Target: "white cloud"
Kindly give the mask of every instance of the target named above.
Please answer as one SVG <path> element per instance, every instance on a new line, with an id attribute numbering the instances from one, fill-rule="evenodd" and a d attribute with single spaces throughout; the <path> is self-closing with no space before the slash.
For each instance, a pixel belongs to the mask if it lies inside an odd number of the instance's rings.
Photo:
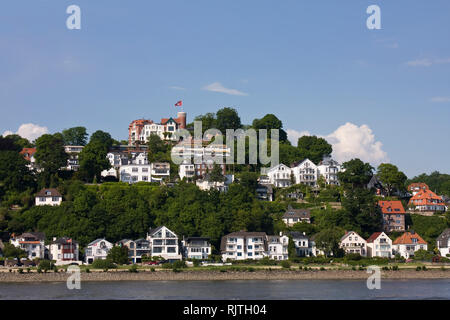
<path id="1" fill-rule="evenodd" d="M 408 66 L 417 67 L 427 67 L 431 66 L 435 64 L 446 64 L 450 63 L 450 58 L 436 59 L 422 58 L 424 59 L 419 59 L 406 62 L 406 63 Z"/>
<path id="2" fill-rule="evenodd" d="M 292 145 L 297 146 L 298 139 L 303 136 L 309 136 L 311 135 L 309 131 L 299 131 L 292 129 L 288 129 L 286 130 L 288 138 Z"/>
<path id="3" fill-rule="evenodd" d="M 445 103 L 450 102 L 450 97 L 434 97 L 430 99 L 431 102 L 440 103 Z"/>
<path id="4" fill-rule="evenodd" d="M 5 131 L 2 136 L 6 136 L 12 134 L 17 134 L 24 138 L 28 139 L 29 141 L 33 141 L 42 135 L 47 133 L 49 132 L 47 127 L 43 127 L 35 124 L 29 123 L 25 124 L 22 124 L 19 128 L 15 133 L 11 131 Z"/>
<path id="5" fill-rule="evenodd" d="M 382 150 L 382 144 L 380 141 L 376 141 L 375 136 L 370 128 L 366 125 L 358 126 L 349 122 L 339 127 L 333 132 L 324 136 L 317 135 L 325 139 L 333 146 L 333 158 L 339 162 L 343 162 L 348 161 L 354 158 L 358 158 L 375 166 L 379 165 L 381 163 L 389 161 L 389 159 L 386 152 Z M 298 131 L 291 129 L 287 129 L 288 138 L 293 145 L 297 145 L 298 138 L 305 135 L 312 135 L 307 131 Z"/>
<path id="6" fill-rule="evenodd" d="M 213 83 L 208 85 L 202 88 L 203 90 L 215 92 L 226 93 L 224 94 L 243 96 L 247 96 L 248 94 L 235 89 L 232 89 L 226 88 L 219 82 L 215 82 Z"/>

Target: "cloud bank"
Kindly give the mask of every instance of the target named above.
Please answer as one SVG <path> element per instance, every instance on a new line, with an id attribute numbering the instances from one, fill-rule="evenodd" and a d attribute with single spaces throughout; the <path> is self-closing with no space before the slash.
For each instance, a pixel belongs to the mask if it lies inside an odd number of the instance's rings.
<path id="1" fill-rule="evenodd" d="M 26 124 L 22 124 L 15 133 L 11 131 L 5 131 L 2 136 L 6 136 L 12 134 L 17 134 L 24 138 L 28 139 L 29 141 L 33 141 L 42 135 L 47 133 L 49 132 L 47 127 L 43 127 L 32 123 L 28 123 Z"/>
<path id="2" fill-rule="evenodd" d="M 208 85 L 202 88 L 204 90 L 208 91 L 224 93 L 230 95 L 245 96 L 249 95 L 248 94 L 235 89 L 230 89 L 225 87 L 219 82 L 215 82 L 213 83 Z"/>
<path id="3" fill-rule="evenodd" d="M 376 141 L 375 136 L 369 126 L 365 125 L 358 126 L 352 123 L 348 122 L 345 124 L 340 126 L 333 132 L 325 136 L 319 136 L 326 139 L 333 146 L 333 158 L 339 162 L 344 162 L 354 158 L 358 158 L 375 166 L 389 161 L 387 154 L 382 148 L 383 144 L 379 141 Z M 287 129 L 288 138 L 293 145 L 297 145 L 298 138 L 305 135 L 310 135 L 309 131 L 298 131 L 291 129 Z"/>

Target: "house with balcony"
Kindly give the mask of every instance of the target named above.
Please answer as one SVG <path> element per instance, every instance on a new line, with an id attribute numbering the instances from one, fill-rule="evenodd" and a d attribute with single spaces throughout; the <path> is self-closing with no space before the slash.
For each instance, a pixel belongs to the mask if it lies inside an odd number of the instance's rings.
<path id="1" fill-rule="evenodd" d="M 446 228 L 436 239 L 437 243 L 437 248 L 439 252 L 442 257 L 450 257 L 450 228 Z"/>
<path id="2" fill-rule="evenodd" d="M 267 176 L 269 184 L 272 184 L 273 186 L 281 188 L 288 187 L 292 184 L 291 181 L 292 181 L 291 174 L 291 169 L 287 166 L 283 164 L 279 164 L 269 169 L 265 168 L 261 168 L 261 175 L 263 176 Z"/>
<path id="3" fill-rule="evenodd" d="M 112 243 L 103 238 L 104 239 L 97 239 L 88 244 L 85 250 L 85 261 L 88 265 L 89 264 L 93 263 L 95 260 L 100 259 L 105 260 L 107 257 L 109 250 L 113 247 Z"/>
<path id="4" fill-rule="evenodd" d="M 375 232 L 366 240 L 367 244 L 367 257 L 375 257 L 392 258 L 393 254 L 392 253 L 393 248 L 392 245 L 392 240 L 383 232 Z"/>
<path id="5" fill-rule="evenodd" d="M 41 259 L 45 259 L 47 255 L 46 253 L 47 251 L 45 245 L 45 234 L 41 232 L 26 232 L 18 236 L 12 235 L 10 242 L 12 245 L 25 251 L 29 260 L 32 260 L 37 258 Z"/>
<path id="6" fill-rule="evenodd" d="M 65 146 L 64 147 L 65 151 L 68 155 L 67 166 L 64 168 L 67 170 L 78 171 L 80 166 L 79 163 L 79 155 L 83 149 L 85 147 L 83 146 L 75 146 L 67 145 Z"/>
<path id="7" fill-rule="evenodd" d="M 267 236 L 265 232 L 254 232 L 241 231 L 237 232 L 234 232 L 222 237 L 220 249 L 221 251 L 223 261 L 232 260 L 241 260 L 252 259 L 257 260 L 269 255 L 268 254 L 268 249 Z"/>
<path id="8" fill-rule="evenodd" d="M 414 196 L 420 191 L 425 191 L 430 189 L 426 183 L 412 183 L 407 187 L 407 191 Z"/>
<path id="9" fill-rule="evenodd" d="M 156 163 L 151 163 L 151 182 L 160 182 L 164 180 L 168 180 L 170 176 L 170 163 L 166 162 L 154 162 Z"/>
<path id="10" fill-rule="evenodd" d="M 209 238 L 203 237 L 188 237 L 182 240 L 182 247 L 183 257 L 186 259 L 195 259 L 204 260 L 208 259 L 211 254 L 211 244 Z"/>
<path id="11" fill-rule="evenodd" d="M 310 159 L 306 159 L 298 163 L 293 165 L 291 168 L 295 180 L 295 184 L 303 184 L 311 186 L 316 187 L 319 174 L 318 168 Z"/>
<path id="12" fill-rule="evenodd" d="M 393 201 L 388 201 L 382 200 L 378 202 L 378 206 L 381 210 L 383 222 L 383 230 L 386 232 L 405 231 L 405 215 L 406 213 L 401 202 L 397 200 Z"/>
<path id="13" fill-rule="evenodd" d="M 51 206 L 58 206 L 61 204 L 62 200 L 62 196 L 59 192 L 59 191 L 53 188 L 45 188 L 47 189 L 43 189 L 36 194 L 35 198 L 35 202 L 36 206 L 50 205 Z"/>
<path id="14" fill-rule="evenodd" d="M 268 252 L 269 258 L 273 260 L 288 260 L 289 256 L 288 251 L 289 240 L 289 237 L 280 233 L 280 236 L 272 235 L 267 236 L 267 240 Z"/>
<path id="15" fill-rule="evenodd" d="M 296 251 L 296 255 L 299 257 L 308 257 L 313 255 L 311 244 L 309 239 L 305 232 L 301 232 L 293 231 L 292 232 L 288 232 L 287 235 L 291 237 L 294 243 Z"/>
<path id="16" fill-rule="evenodd" d="M 54 237 L 51 243 L 47 246 L 50 260 L 55 260 L 57 265 L 64 265 L 74 263 L 82 264 L 79 260 L 79 244 L 71 238 L 65 237 L 58 238 Z"/>
<path id="17" fill-rule="evenodd" d="M 172 261 L 181 260 L 182 258 L 181 250 L 180 249 L 178 236 L 175 233 L 164 226 L 161 226 L 153 229 L 150 229 L 147 235 L 146 239 L 150 242 L 151 252 L 151 256 L 159 256 L 167 260 Z"/>
<path id="18" fill-rule="evenodd" d="M 408 206 L 414 210 L 424 212 L 424 211 L 441 212 L 445 212 L 447 209 L 443 199 L 427 188 L 427 190 L 420 189 L 414 196 L 410 198 Z"/>
<path id="19" fill-rule="evenodd" d="M 308 223 L 312 222 L 311 221 L 311 214 L 309 209 L 294 209 L 290 206 L 289 206 L 286 212 L 283 214 L 282 219 L 285 224 L 289 227 L 291 227 L 297 223 L 303 222 Z"/>
<path id="20" fill-rule="evenodd" d="M 133 264 L 142 262 L 142 257 L 145 256 L 151 256 L 151 251 L 150 242 L 147 240 L 142 238 L 140 239 L 134 240 L 126 239 L 120 240 L 117 244 L 117 245 L 122 246 L 126 246 L 128 249 L 128 257 L 129 259 Z"/>
<path id="21" fill-rule="evenodd" d="M 317 167 L 319 175 L 320 176 L 324 177 L 325 181 L 327 185 L 339 185 L 338 176 L 338 174 L 341 170 L 341 165 L 330 157 L 325 157 L 319 164 Z"/>
<path id="22" fill-rule="evenodd" d="M 393 255 L 399 254 L 406 259 L 413 257 L 415 252 L 421 249 L 427 250 L 427 242 L 414 231 L 406 232 L 395 240 L 393 243 Z"/>
<path id="23" fill-rule="evenodd" d="M 346 254 L 358 254 L 364 257 L 368 256 L 367 255 L 367 244 L 366 240 L 357 233 L 353 231 L 348 231 L 340 240 L 340 247 L 344 250 Z"/>

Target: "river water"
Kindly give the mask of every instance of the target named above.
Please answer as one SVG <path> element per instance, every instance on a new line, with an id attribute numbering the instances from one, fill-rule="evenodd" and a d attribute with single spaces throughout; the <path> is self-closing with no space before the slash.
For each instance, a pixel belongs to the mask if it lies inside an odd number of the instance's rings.
<path id="1" fill-rule="evenodd" d="M 58 282 L 42 283 L 0 283 L 0 300 L 9 299 L 61 299 L 65 300 L 78 299 L 172 299 L 247 299 L 254 300 L 277 299 L 329 299 L 333 300 L 350 299 L 450 299 L 450 279 L 439 279 L 437 280 L 382 280 L 380 289 L 368 290 L 365 280 L 278 280 L 216 281 L 128 281 L 106 282 L 82 282 L 80 290 L 69 290 L 65 283 Z"/>

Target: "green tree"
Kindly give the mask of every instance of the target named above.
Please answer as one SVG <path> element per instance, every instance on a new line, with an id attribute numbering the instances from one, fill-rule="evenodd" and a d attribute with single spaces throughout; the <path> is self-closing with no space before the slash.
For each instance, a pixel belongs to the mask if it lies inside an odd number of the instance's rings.
<path id="1" fill-rule="evenodd" d="M 317 234 L 315 236 L 314 240 L 316 245 L 319 249 L 323 250 L 326 256 L 330 256 L 332 253 L 334 257 L 343 257 L 343 251 L 339 247 L 340 239 L 345 233 L 341 228 L 335 227 L 331 227 L 333 228 L 324 229 Z"/>
<path id="2" fill-rule="evenodd" d="M 298 139 L 297 147 L 299 150 L 299 152 L 303 159 L 308 158 L 317 165 L 325 156 L 331 155 L 332 151 L 332 146 L 323 138 L 319 138 L 316 136 L 303 136 Z"/>
<path id="3" fill-rule="evenodd" d="M 241 120 L 236 110 L 232 108 L 226 107 L 217 111 L 216 116 L 216 123 L 217 129 L 221 131 L 224 136 L 226 133 L 226 129 L 233 129 L 235 130 L 241 128 Z"/>
<path id="4" fill-rule="evenodd" d="M 4 257 L 9 258 L 14 258 L 18 259 L 25 258 L 27 257 L 27 253 L 23 250 L 20 248 L 16 247 L 13 245 L 9 243 L 5 243 L 4 245 L 3 252 Z"/>
<path id="5" fill-rule="evenodd" d="M 168 144 L 164 141 L 157 135 L 155 134 L 151 134 L 148 139 L 147 145 L 149 150 L 148 155 L 148 159 L 150 162 L 154 162 L 169 161 L 170 159 L 170 155 L 169 153 L 170 149 Z"/>
<path id="6" fill-rule="evenodd" d="M 278 129 L 279 131 L 279 141 L 287 142 L 287 133 L 282 129 L 283 127 L 282 121 L 278 119 L 275 115 L 271 114 L 266 114 L 263 118 L 259 119 L 254 119 L 252 123 L 252 127 L 257 130 L 261 129 L 265 129 L 268 130 L 268 137 L 271 138 L 271 134 L 270 130 L 273 129 Z"/>
<path id="7" fill-rule="evenodd" d="M 107 257 L 107 259 L 109 259 L 114 263 L 119 264 L 117 265 L 127 264 L 128 262 L 128 248 L 125 246 L 115 246 L 109 250 Z"/>
<path id="8" fill-rule="evenodd" d="M 396 190 L 404 191 L 405 187 L 405 181 L 407 180 L 407 176 L 402 172 L 398 170 L 397 166 L 387 163 L 383 163 L 378 166 L 377 170 L 377 174 L 379 179 L 383 184 L 389 196 Z"/>
<path id="9" fill-rule="evenodd" d="M 101 178 L 101 173 L 103 170 L 107 170 L 111 167 L 110 163 L 107 158 L 108 146 L 99 140 L 92 140 L 82 149 L 79 155 L 79 160 L 80 168 L 78 174 L 83 179 L 88 182 L 92 182 L 95 176 L 98 182 Z"/>
<path id="10" fill-rule="evenodd" d="M 79 126 L 63 130 L 62 133 L 65 145 L 80 146 L 85 146 L 87 142 L 87 139 L 88 135 L 85 127 Z"/>
<path id="11" fill-rule="evenodd" d="M 370 181 L 373 175 L 373 167 L 369 163 L 365 163 L 359 159 L 353 159 L 343 163 L 342 166 L 344 170 L 338 173 L 338 178 L 342 185 L 347 188 L 352 187 L 366 187 Z"/>
<path id="12" fill-rule="evenodd" d="M 219 164 L 215 163 L 214 163 L 213 167 L 210 173 L 209 174 L 209 181 L 216 182 L 221 182 L 225 181 L 225 177 L 222 172 L 222 168 Z"/>
<path id="13" fill-rule="evenodd" d="M 24 148 L 28 148 L 32 147 L 32 145 L 26 138 L 22 138 L 22 137 L 16 134 L 12 134 L 5 137 L 1 136 L 0 137 L 0 151 L 3 150 L 10 150 L 21 151 L 23 147 Z"/>
<path id="14" fill-rule="evenodd" d="M 97 142 L 103 145 L 108 149 L 112 146 L 114 141 L 109 133 L 100 130 L 96 130 L 91 136 L 89 142 Z"/>
<path id="15" fill-rule="evenodd" d="M 215 114 L 213 113 L 207 113 L 204 115 L 202 115 L 195 117 L 194 121 L 201 121 L 202 123 L 202 133 L 209 129 L 216 128 L 216 121 Z M 224 134 L 227 132 L 221 132 Z"/>
<path id="16" fill-rule="evenodd" d="M 52 135 L 48 134 L 44 134 L 36 140 L 36 155 L 35 153 L 36 162 L 43 171 L 44 183 L 48 184 L 51 176 L 57 174 L 61 167 L 65 167 L 67 164 L 68 155 L 65 151 L 64 146 L 64 142 L 61 134 L 56 134 Z"/>
<path id="17" fill-rule="evenodd" d="M 35 186 L 34 179 L 32 173 L 27 166 L 28 162 L 20 154 L 15 151 L 0 151 L 0 187 L 6 190 L 12 191 L 16 191 L 20 192 L 26 190 L 27 188 L 31 188 Z"/>

